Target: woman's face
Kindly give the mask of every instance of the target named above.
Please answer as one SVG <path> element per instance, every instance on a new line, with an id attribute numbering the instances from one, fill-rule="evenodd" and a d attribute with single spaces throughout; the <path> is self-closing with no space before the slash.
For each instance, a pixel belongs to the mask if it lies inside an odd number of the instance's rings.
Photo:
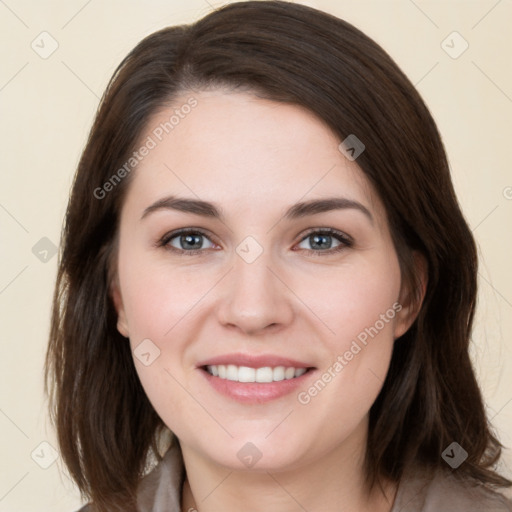
<path id="1" fill-rule="evenodd" d="M 400 270 L 383 207 L 356 164 L 339 151 L 340 142 L 322 122 L 303 108 L 264 100 L 247 93 L 227 93 L 219 90 L 186 95 L 153 118 L 141 140 L 149 149 L 135 168 L 121 214 L 117 280 L 113 293 L 119 316 L 118 330 L 130 340 L 138 375 L 154 409 L 180 440 L 183 447 L 210 461 L 231 468 L 290 469 L 338 452 L 356 454 L 366 440 L 368 412 L 383 385 L 395 339 L 404 333 L 412 321 L 410 310 L 402 303 Z M 192 96 L 197 103 L 193 108 L 182 109 L 179 121 L 164 125 Z"/>

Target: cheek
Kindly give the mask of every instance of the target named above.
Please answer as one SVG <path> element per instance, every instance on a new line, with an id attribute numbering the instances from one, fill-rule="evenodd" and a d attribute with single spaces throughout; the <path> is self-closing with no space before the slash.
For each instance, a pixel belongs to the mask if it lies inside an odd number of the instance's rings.
<path id="1" fill-rule="evenodd" d="M 357 262 L 352 265 L 344 265 L 335 270 L 331 269 L 328 279 L 320 279 L 314 287 L 312 282 L 308 283 L 308 303 L 332 334 L 325 337 L 336 351 L 347 350 L 353 340 L 359 339 L 363 344 L 366 336 L 376 337 L 393 339 L 393 332 L 398 310 L 402 309 L 397 303 L 399 297 L 401 277 L 398 261 L 394 253 L 384 253 L 388 255 Z"/>
<path id="2" fill-rule="evenodd" d="M 183 376 L 190 368 L 190 362 L 185 363 L 187 344 L 190 340 L 198 338 L 201 327 L 195 318 L 201 314 L 203 305 L 201 298 L 205 296 L 215 282 L 215 276 L 201 269 L 201 279 L 198 279 L 198 268 L 182 266 L 178 268 L 162 262 L 157 262 L 145 255 L 139 258 L 135 250 L 119 259 L 119 271 L 124 307 L 128 323 L 129 337 L 137 372 L 148 397 L 157 411 L 164 411 L 167 418 L 181 417 L 185 407 L 190 404 L 190 398 L 178 383 L 183 381 Z"/>
<path id="3" fill-rule="evenodd" d="M 134 257 L 120 262 L 119 274 L 122 285 L 122 295 L 130 332 L 130 338 L 140 336 L 158 339 L 165 339 L 177 324 L 190 315 L 205 292 L 205 284 L 208 280 L 206 275 L 201 279 L 197 279 L 197 271 L 190 267 L 177 269 L 165 264 L 145 261 Z"/>
<path id="4" fill-rule="evenodd" d="M 398 302 L 400 287 L 400 271 L 397 259 L 388 253 L 388 257 L 376 259 L 367 263 L 339 268 L 330 281 L 317 289 L 309 296 L 312 306 L 331 332 L 323 337 L 329 355 L 319 373 L 319 379 L 308 389 L 304 389 L 298 397 L 299 402 L 314 410 L 319 416 L 328 415 L 337 423 L 353 427 L 369 410 L 381 388 L 387 373 L 394 343 L 394 327 L 402 307 Z M 351 411 L 350 421 L 346 415 L 346 411 Z"/>
<path id="5" fill-rule="evenodd" d="M 200 412 L 191 407 L 190 397 L 180 383 L 184 382 L 183 375 L 183 358 L 186 347 L 187 336 L 193 336 L 195 306 L 205 291 L 193 271 L 182 269 L 178 272 L 167 265 L 161 265 L 138 258 L 134 252 L 130 257 L 121 258 L 119 264 L 119 275 L 122 286 L 123 301 L 129 328 L 129 337 L 136 370 L 147 397 L 167 425 L 174 427 L 177 417 L 181 423 L 191 425 Z"/>

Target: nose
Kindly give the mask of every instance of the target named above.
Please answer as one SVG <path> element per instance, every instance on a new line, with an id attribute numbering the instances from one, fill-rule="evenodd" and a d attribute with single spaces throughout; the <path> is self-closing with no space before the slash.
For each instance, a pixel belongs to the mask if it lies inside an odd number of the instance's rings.
<path id="1" fill-rule="evenodd" d="M 234 266 L 224 280 L 222 295 L 217 313 L 219 322 L 226 327 L 235 328 L 246 334 L 256 335 L 278 330 L 291 323 L 294 314 L 293 305 L 293 294 L 280 274 L 279 269 L 273 264 L 268 254 L 264 251 L 255 261 L 249 263 L 237 255 L 234 256 Z"/>

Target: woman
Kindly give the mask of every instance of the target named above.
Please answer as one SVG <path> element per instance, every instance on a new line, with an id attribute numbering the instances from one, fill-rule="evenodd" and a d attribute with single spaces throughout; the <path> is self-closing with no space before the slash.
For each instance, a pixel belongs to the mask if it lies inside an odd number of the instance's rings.
<path id="1" fill-rule="evenodd" d="M 364 34 L 342 20 L 303 5 L 266 1 L 233 3 L 188 26 L 169 27 L 147 37 L 121 62 L 104 95 L 77 172 L 66 216 L 46 370 L 62 457 L 92 511 L 290 510 L 362 512 L 512 510 L 497 488 L 512 484 L 493 470 L 502 448 L 489 425 L 468 353 L 476 296 L 477 259 L 474 241 L 456 200 L 440 135 L 419 94 L 387 54 Z"/>

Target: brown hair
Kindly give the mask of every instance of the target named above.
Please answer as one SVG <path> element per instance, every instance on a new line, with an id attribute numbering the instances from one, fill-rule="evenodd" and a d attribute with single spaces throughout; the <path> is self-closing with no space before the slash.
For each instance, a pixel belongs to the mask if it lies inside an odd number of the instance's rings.
<path id="1" fill-rule="evenodd" d="M 64 227 L 46 365 L 46 386 L 63 459 L 84 497 L 91 500 L 98 510 L 136 510 L 136 488 L 152 454 L 159 459 L 158 442 L 166 428 L 148 400 L 139 381 L 128 344 L 116 329 L 117 316 L 108 290 L 115 261 L 120 208 L 130 180 L 127 176 L 100 200 L 94 194 L 130 157 L 151 117 L 184 91 L 214 87 L 249 90 L 268 99 L 304 106 L 325 122 L 341 140 L 354 133 L 367 147 L 356 161 L 385 205 L 404 281 L 417 291 L 420 287 L 413 265 L 413 250 L 422 253 L 428 265 L 428 284 L 422 306 L 412 327 L 395 344 L 391 363 L 384 385 L 371 409 L 366 461 L 367 484 L 369 489 L 384 476 L 398 482 L 408 464 L 431 468 L 446 468 L 441 452 L 454 440 L 469 452 L 466 460 L 454 474 L 498 487 L 512 484 L 491 468 L 499 459 L 502 447 L 488 421 L 468 352 L 477 292 L 477 258 L 474 240 L 459 207 L 452 184 L 444 148 L 433 119 L 415 88 L 381 47 L 347 22 L 309 7 L 281 1 L 248 1 L 227 5 L 191 25 L 166 28 L 148 36 L 119 64 L 104 94 L 75 176 Z"/>

